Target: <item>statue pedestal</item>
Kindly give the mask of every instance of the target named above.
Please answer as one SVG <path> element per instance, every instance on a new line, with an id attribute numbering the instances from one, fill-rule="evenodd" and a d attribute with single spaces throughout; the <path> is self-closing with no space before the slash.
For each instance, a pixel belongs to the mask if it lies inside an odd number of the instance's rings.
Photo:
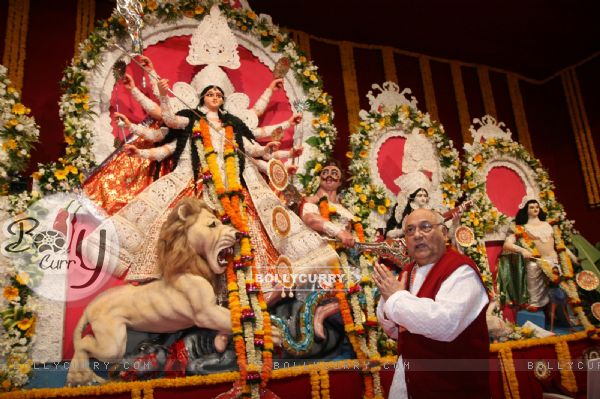
<path id="1" fill-rule="evenodd" d="M 536 312 L 532 312 L 525 310 L 517 311 L 516 322 L 517 326 L 522 326 L 525 322 L 530 321 L 540 327 L 545 329 L 545 314 L 542 309 Z"/>

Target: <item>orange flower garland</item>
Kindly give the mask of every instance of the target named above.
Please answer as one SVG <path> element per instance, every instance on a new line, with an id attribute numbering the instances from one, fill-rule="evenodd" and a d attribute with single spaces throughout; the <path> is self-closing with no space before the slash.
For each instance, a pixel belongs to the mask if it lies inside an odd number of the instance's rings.
<path id="1" fill-rule="evenodd" d="M 559 369 L 560 371 L 562 384 L 569 392 L 573 394 L 577 392 L 577 385 L 575 377 L 572 369 L 568 367 L 564 367 Z M 560 341 L 555 346 L 555 350 L 557 355 L 557 359 L 560 363 L 565 364 L 573 363 L 570 361 L 572 360 L 570 352 L 568 345 L 565 341 Z"/>
<path id="2" fill-rule="evenodd" d="M 330 386 L 329 375 L 328 371 L 324 368 L 323 367 L 320 371 L 319 369 L 320 380 L 321 392 L 320 390 L 321 395 L 321 399 L 330 399 Z"/>
<path id="3" fill-rule="evenodd" d="M 311 398 L 314 399 L 319 399 L 321 398 L 320 391 L 320 375 L 318 371 L 313 371 L 310 373 L 311 391 Z"/>
<path id="4" fill-rule="evenodd" d="M 320 213 L 322 217 L 326 220 L 330 220 L 330 213 L 328 200 L 326 196 L 323 196 L 323 197 L 319 199 L 318 204 Z"/>
<path id="5" fill-rule="evenodd" d="M 353 225 L 354 231 L 356 232 L 359 242 L 365 242 L 365 235 L 362 223 L 358 222 L 354 222 Z"/>
<path id="6" fill-rule="evenodd" d="M 364 397 L 369 398 L 373 398 L 374 396 L 373 379 L 371 375 L 365 375 L 364 381 L 365 383 L 365 393 Z"/>
<path id="7" fill-rule="evenodd" d="M 343 282 L 336 278 L 335 289 L 335 294 L 338 301 L 346 333 L 359 360 L 367 360 L 371 357 L 374 359 L 379 359 L 376 339 L 371 340 L 370 348 L 364 335 L 365 331 L 361 321 L 362 311 L 357 303 L 355 303 L 355 316 L 353 317 L 348 298 L 358 303 L 359 285 L 354 285 L 347 294 Z M 381 398 L 381 387 L 379 377 L 375 380 L 374 375 L 378 373 L 380 367 L 371 367 L 367 365 L 368 369 L 363 373 L 363 377 L 365 389 L 364 398 Z M 318 202 L 321 216 L 327 221 L 331 221 L 331 208 L 325 195 Z M 361 222 L 354 222 L 353 226 L 359 242 L 364 242 L 364 231 Z M 341 275 L 340 265 L 336 264 L 333 268 L 334 275 Z M 375 338 L 370 333 L 368 338 Z M 371 328 L 368 324 L 366 328 Z"/>
<path id="8" fill-rule="evenodd" d="M 212 144 L 209 126 L 206 120 L 202 119 L 193 127 L 193 135 L 197 139 L 196 146 L 200 160 L 203 165 L 204 181 L 208 190 L 214 189 L 221 205 L 220 216 L 225 223 L 228 219 L 237 230 L 243 235 L 233 257 L 229 261 L 227 272 L 229 307 L 231 312 L 233 340 L 240 372 L 242 396 L 260 397 L 257 381 L 264 388 L 271 374 L 273 345 L 270 318 L 260 287 L 252 278 L 256 271 L 251 240 L 249 236 L 250 231 L 242 193 L 242 188 L 239 172 L 233 126 L 225 126 L 224 151 L 226 187 L 217 162 L 217 155 Z M 258 352 L 257 347 L 263 349 Z"/>
<path id="9" fill-rule="evenodd" d="M 263 333 L 264 338 L 263 359 L 264 366 L 261 375 L 261 385 L 264 389 L 268 381 L 272 371 L 273 361 L 273 353 L 274 347 L 272 337 L 272 328 L 269 314 L 267 310 L 267 306 L 262 291 L 258 291 L 258 297 L 263 315 Z M 265 331 L 270 332 L 267 334 L 264 333 Z"/>
<path id="10" fill-rule="evenodd" d="M 503 381 L 503 385 L 505 392 L 506 397 L 516 398 L 516 399 L 520 398 L 518 385 L 518 380 L 516 374 L 516 370 L 511 350 L 506 348 L 499 350 L 498 355 L 500 362 L 502 373 Z"/>
<path id="11" fill-rule="evenodd" d="M 333 216 L 338 216 L 334 206 L 329 203 L 327 196 L 322 196 L 318 201 L 318 205 L 320 214 L 326 221 L 331 221 Z M 365 242 L 365 235 L 362 223 L 358 222 L 353 222 L 352 226 L 357 236 L 359 242 Z"/>
<path id="12" fill-rule="evenodd" d="M 235 272 L 233 268 L 233 262 L 229 262 L 227 269 L 228 292 L 229 298 L 229 306 L 231 314 L 232 326 L 232 333 L 235 351 L 237 356 L 240 373 L 240 380 L 245 381 L 247 373 L 246 366 L 247 362 L 244 347 L 243 329 L 241 323 L 241 309 L 239 295 L 239 288 L 236 279 Z"/>

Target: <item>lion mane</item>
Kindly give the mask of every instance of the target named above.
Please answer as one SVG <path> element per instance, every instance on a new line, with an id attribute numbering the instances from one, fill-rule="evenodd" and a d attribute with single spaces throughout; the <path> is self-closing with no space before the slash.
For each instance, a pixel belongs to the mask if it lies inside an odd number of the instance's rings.
<path id="1" fill-rule="evenodd" d="M 169 283 L 173 282 L 176 277 L 184 273 L 189 273 L 202 276 L 208 280 L 214 288 L 215 282 L 215 277 L 213 272 L 205 259 L 197 254 L 188 241 L 187 233 L 189 228 L 195 223 L 201 212 L 204 209 L 212 212 L 204 202 L 195 198 L 184 198 L 174 207 L 161 228 L 157 248 L 158 261 L 161 268 L 163 279 Z"/>

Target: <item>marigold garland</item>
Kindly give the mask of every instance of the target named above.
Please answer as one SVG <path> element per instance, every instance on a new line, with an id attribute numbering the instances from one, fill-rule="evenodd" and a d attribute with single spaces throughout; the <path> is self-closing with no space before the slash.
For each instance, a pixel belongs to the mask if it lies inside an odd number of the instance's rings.
<path id="1" fill-rule="evenodd" d="M 319 399 L 321 398 L 320 387 L 320 372 L 318 371 L 311 371 L 310 375 L 311 391 L 311 398 L 314 399 Z"/>
<path id="2" fill-rule="evenodd" d="M 318 204 L 319 210 L 322 217 L 326 220 L 331 220 L 330 209 L 327 196 L 324 196 L 319 199 Z"/>
<path id="3" fill-rule="evenodd" d="M 271 374 L 272 366 L 272 334 L 270 320 L 266 305 L 259 286 L 252 278 L 256 271 L 245 206 L 241 192 L 242 187 L 239 172 L 234 132 L 232 126 L 225 126 L 225 137 L 224 146 L 226 187 L 216 159 L 216 154 L 211 138 L 209 125 L 205 119 L 200 119 L 192 129 L 201 165 L 206 165 L 209 173 L 203 176 L 206 188 L 210 190 L 212 185 L 222 207 L 219 211 L 221 220 L 230 222 L 243 235 L 233 257 L 229 260 L 227 271 L 229 306 L 231 312 L 233 339 L 242 383 L 241 388 L 242 396 L 260 397 L 260 386 L 265 386 Z"/>
<path id="4" fill-rule="evenodd" d="M 503 390 L 505 394 L 505 397 L 509 397 L 510 390 L 507 379 L 505 376 L 505 373 L 501 358 L 500 359 L 500 354 L 498 358 L 498 359 L 500 370 L 502 376 L 502 380 Z"/>
<path id="5" fill-rule="evenodd" d="M 358 222 L 354 222 L 353 225 L 354 231 L 356 232 L 357 236 L 359 242 L 365 242 L 365 235 L 362 223 Z"/>
<path id="6" fill-rule="evenodd" d="M 559 336 L 552 336 L 544 338 L 536 338 L 523 341 L 516 341 L 492 344 L 490 347 L 490 352 L 497 352 L 503 372 L 503 380 L 505 393 L 507 397 L 519 397 L 519 393 L 518 382 L 515 371 L 512 354 L 513 350 L 523 349 L 541 346 L 554 345 L 558 361 L 563 364 L 567 364 L 572 360 L 567 342 L 576 341 L 587 338 L 590 335 L 585 331 L 572 334 Z M 573 371 L 566 367 L 561 368 L 561 375 L 562 385 L 572 393 L 577 392 L 577 386 L 575 377 Z"/>
<path id="7" fill-rule="evenodd" d="M 498 352 L 504 349 L 511 349 L 509 350 L 522 349 L 547 345 L 554 345 L 561 342 L 577 341 L 591 336 L 590 332 L 586 331 L 581 331 L 572 334 L 556 336 L 552 336 L 543 338 L 535 338 L 519 341 L 512 341 L 500 343 L 494 343 L 490 345 L 490 352 Z M 600 329 L 597 329 L 591 334 L 600 332 Z"/>
<path id="8" fill-rule="evenodd" d="M 570 367 L 561 367 L 560 370 L 562 385 L 571 393 L 577 393 L 577 386 L 575 377 L 573 371 Z M 572 360 L 569 348 L 565 341 L 559 341 L 555 346 L 556 353 L 557 355 L 557 359 L 560 364 L 568 364 Z"/>
<path id="9" fill-rule="evenodd" d="M 323 368 L 321 368 L 318 373 L 320 377 L 320 384 L 321 388 L 320 393 L 322 399 L 330 399 L 330 387 L 329 374 L 327 369 Z"/>
<path id="10" fill-rule="evenodd" d="M 377 335 L 378 323 L 366 323 L 366 331 L 362 321 L 364 314 L 359 299 L 360 292 L 364 291 L 367 303 L 367 316 L 368 320 L 376 319 L 374 305 L 370 290 L 373 284 L 370 278 L 369 265 L 373 262 L 368 262 L 365 255 L 361 255 L 359 259 L 361 267 L 361 284 L 354 284 L 348 287 L 344 287 L 344 283 L 336 278 L 335 288 L 345 330 L 355 352 L 359 359 L 367 359 L 378 360 L 380 356 L 377 347 Z M 375 394 L 381 392 L 380 379 L 375 380 L 379 383 L 373 388 L 374 374 L 378 372 L 370 367 L 368 372 L 363 373 L 365 388 L 365 398 L 373 398 Z M 335 213 L 332 210 L 327 197 L 323 196 L 318 201 L 320 214 L 325 220 L 330 221 Z M 360 222 L 354 222 L 352 226 L 359 242 L 365 242 L 364 231 Z M 340 260 L 344 275 L 351 276 L 347 263 L 346 253 L 341 253 Z M 336 264 L 333 269 L 333 275 L 340 275 L 340 265 Z"/>
<path id="11" fill-rule="evenodd" d="M 144 387 L 142 393 L 143 391 L 143 398 L 146 399 L 154 399 L 153 393 L 154 395 L 154 391 L 153 387 Z"/>
<path id="12" fill-rule="evenodd" d="M 509 397 L 515 399 L 520 399 L 519 386 L 512 354 L 512 350 L 506 348 L 500 350 L 498 354 L 501 362 L 501 367 L 503 371 L 503 380 L 505 380 L 510 390 L 509 392 L 505 392 L 506 397 Z M 506 383 L 505 386 L 506 389 Z"/>
<path id="13" fill-rule="evenodd" d="M 364 380 L 365 387 L 364 398 L 373 398 L 374 396 L 373 381 L 373 376 L 369 374 L 370 375 L 365 375 Z"/>
<path id="14" fill-rule="evenodd" d="M 183 378 L 166 378 L 143 381 L 127 382 L 111 382 L 103 385 L 93 386 L 68 387 L 58 388 L 46 388 L 16 391 L 4 393 L 2 397 L 8 399 L 43 398 L 56 397 L 91 396 L 102 396 L 128 393 L 132 393 L 137 390 L 145 393 L 156 388 L 177 388 L 210 385 L 215 385 L 237 381 L 240 376 L 238 372 L 228 372 L 204 376 L 191 376 Z"/>
<path id="15" fill-rule="evenodd" d="M 46 388 L 16 391 L 4 393 L 2 397 L 8 399 L 21 399 L 55 397 L 94 396 L 112 395 L 131 392 L 136 389 L 141 390 L 144 394 L 158 388 L 172 388 L 191 387 L 209 385 L 215 385 L 234 382 L 240 379 L 240 372 L 227 372 L 204 376 L 190 376 L 183 378 L 165 378 L 142 381 L 109 383 L 97 386 L 66 387 L 60 388 Z M 355 370 L 365 363 L 357 360 L 341 360 L 330 362 L 284 368 L 273 371 L 271 378 L 277 380 L 296 377 L 304 375 L 314 375 L 320 380 L 320 371 L 341 370 Z M 394 365 L 396 361 L 395 357 L 382 358 L 382 364 Z"/>
<path id="16" fill-rule="evenodd" d="M 258 298 L 263 316 L 263 337 L 264 341 L 263 359 L 264 365 L 261 374 L 261 387 L 265 387 L 272 373 L 273 367 L 273 355 L 274 347 L 272 337 L 272 326 L 271 324 L 270 315 L 267 310 L 267 305 L 262 292 L 259 289 L 258 294 Z M 271 332 L 271 333 L 267 334 L 264 333 L 266 331 Z"/>

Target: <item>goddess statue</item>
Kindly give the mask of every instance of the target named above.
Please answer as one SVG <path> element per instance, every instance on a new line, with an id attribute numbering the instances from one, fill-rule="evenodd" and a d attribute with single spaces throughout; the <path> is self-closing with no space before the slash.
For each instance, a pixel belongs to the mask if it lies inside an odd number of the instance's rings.
<path id="1" fill-rule="evenodd" d="M 549 290 L 549 281 L 548 274 L 561 273 L 562 268 L 558 253 L 555 247 L 554 229 L 546 219 L 546 214 L 541 208 L 539 202 L 535 199 L 530 199 L 519 210 L 515 218 L 515 229 L 505 240 L 503 249 L 509 252 L 520 254 L 525 260 L 526 281 L 528 297 L 527 309 L 534 312 L 550 303 Z M 572 261 L 577 262 L 576 256 L 566 248 L 566 253 Z M 547 268 L 547 273 L 543 270 Z"/>

